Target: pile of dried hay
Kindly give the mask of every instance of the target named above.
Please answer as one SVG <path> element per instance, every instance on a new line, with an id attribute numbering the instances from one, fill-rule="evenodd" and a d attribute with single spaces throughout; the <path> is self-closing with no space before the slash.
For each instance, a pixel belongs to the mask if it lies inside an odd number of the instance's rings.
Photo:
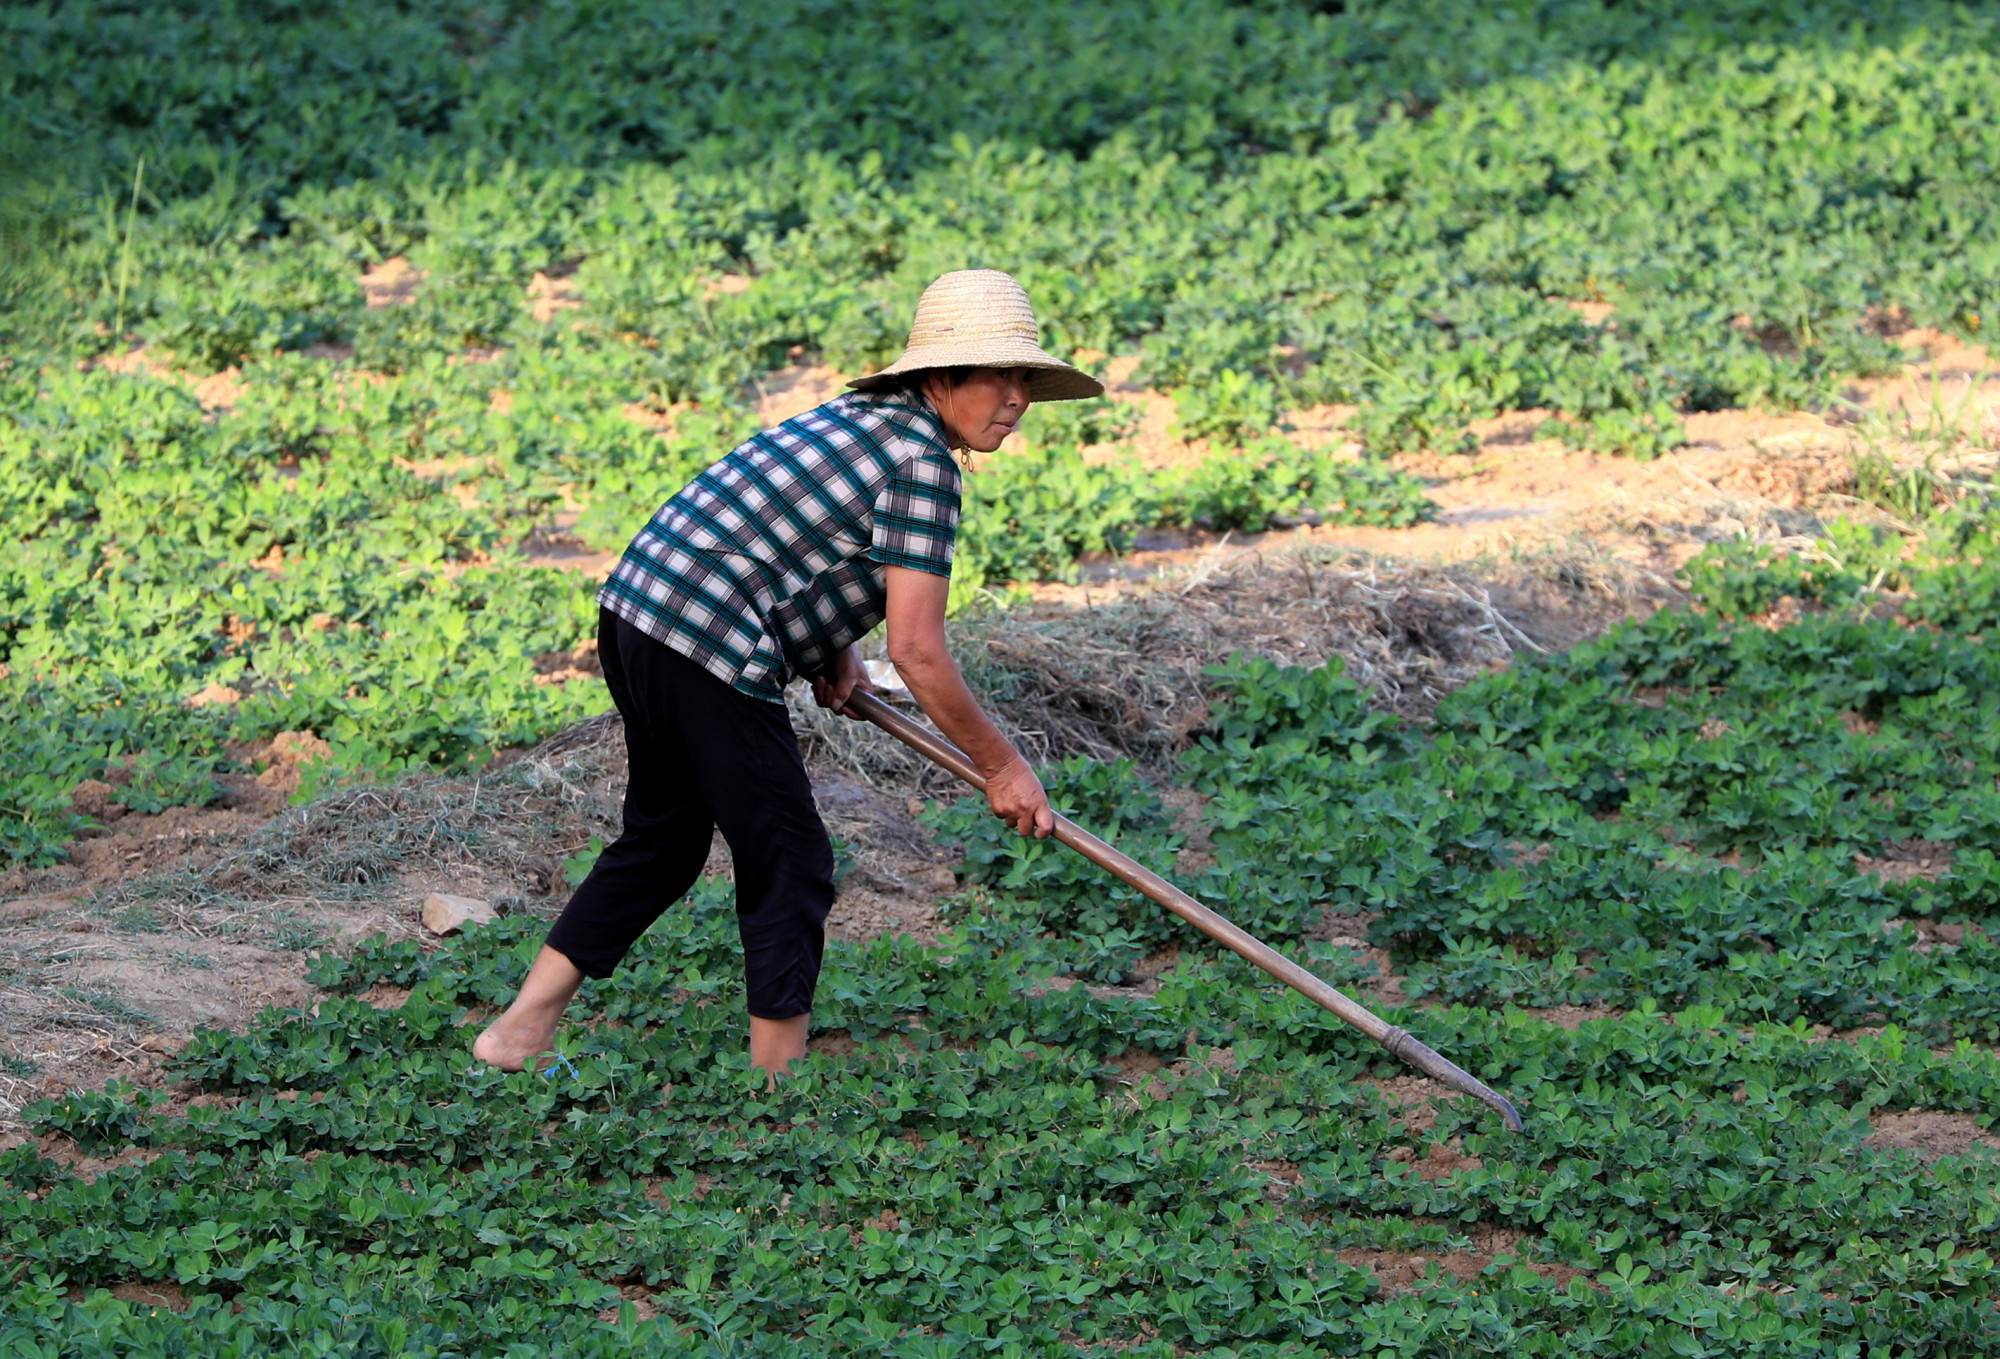
<path id="1" fill-rule="evenodd" d="M 1389 563 L 1307 547 L 1274 555 L 1248 549 L 1231 556 L 1212 554 L 1194 567 L 1130 588 L 1087 608 L 1044 603 L 987 614 L 953 624 L 953 646 L 971 684 L 1030 761 L 1040 766 L 1076 754 L 1162 766 L 1204 725 L 1216 687 L 1206 669 L 1238 652 L 1311 668 L 1336 655 L 1379 706 L 1405 716 L 1425 717 L 1443 695 L 1484 671 L 1509 664 L 1517 651 L 1543 649 L 1496 608 L 1486 586 L 1493 569 Z M 870 783 L 933 792 L 950 786 L 914 755 L 871 727 L 832 717 L 799 692 L 791 710 L 810 762 Z M 1601 568 L 1553 575 L 1568 593 L 1604 592 L 1605 572 Z"/>
<path id="2" fill-rule="evenodd" d="M 204 860 L 123 883 L 94 895 L 93 904 L 102 912 L 142 904 L 173 928 L 196 937 L 229 932 L 246 903 L 310 906 L 370 900 L 394 893 L 408 874 L 467 874 L 513 882 L 537 896 L 563 889 L 561 860 L 583 848 L 593 834 L 608 842 L 619 832 L 625 764 L 621 729 L 614 713 L 570 728 L 535 748 L 473 775 L 408 774 L 387 785 L 343 788 L 281 813 L 237 845 Z"/>

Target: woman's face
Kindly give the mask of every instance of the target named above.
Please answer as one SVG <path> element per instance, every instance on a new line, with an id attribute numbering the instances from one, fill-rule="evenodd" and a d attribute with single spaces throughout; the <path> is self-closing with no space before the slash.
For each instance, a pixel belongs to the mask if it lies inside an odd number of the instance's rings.
<path id="1" fill-rule="evenodd" d="M 945 373 L 933 373 L 924 387 L 945 425 L 951 444 L 982 452 L 993 452 L 1014 429 L 1031 403 L 1028 391 L 1028 368 L 994 369 L 975 367 L 963 382 L 953 387 Z"/>

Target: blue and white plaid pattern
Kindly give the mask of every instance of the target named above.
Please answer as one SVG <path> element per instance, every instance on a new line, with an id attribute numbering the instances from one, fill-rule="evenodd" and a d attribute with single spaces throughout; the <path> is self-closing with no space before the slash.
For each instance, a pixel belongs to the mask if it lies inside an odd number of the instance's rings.
<path id="1" fill-rule="evenodd" d="M 881 622 L 886 612 L 885 564 L 949 576 L 960 506 L 960 476 L 937 417 L 919 397 L 850 393 L 758 434 L 701 473 L 658 511 L 635 538 L 596 597 L 600 604 L 746 694 L 778 702 L 789 679 L 821 671 L 838 652 Z"/>

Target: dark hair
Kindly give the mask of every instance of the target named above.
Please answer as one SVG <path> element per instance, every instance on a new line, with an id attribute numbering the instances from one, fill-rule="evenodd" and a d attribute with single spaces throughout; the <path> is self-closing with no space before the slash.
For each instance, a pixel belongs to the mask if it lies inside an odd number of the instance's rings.
<path id="1" fill-rule="evenodd" d="M 893 381 L 878 390 L 883 393 L 910 396 L 922 395 L 925 384 L 931 375 L 943 373 L 950 387 L 962 385 L 975 370 L 972 366 L 960 366 L 919 369 L 896 375 Z"/>

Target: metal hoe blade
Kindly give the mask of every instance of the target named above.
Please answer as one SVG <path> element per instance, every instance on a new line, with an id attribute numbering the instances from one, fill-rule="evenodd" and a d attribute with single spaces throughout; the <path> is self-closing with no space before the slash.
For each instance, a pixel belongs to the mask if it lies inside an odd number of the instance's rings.
<path id="1" fill-rule="evenodd" d="M 1167 881 L 1059 814 L 1055 820 L 1055 838 L 1383 1046 L 1392 1055 L 1458 1091 L 1471 1095 L 1498 1111 L 1510 1131 L 1523 1131 L 1524 1123 L 1512 1103 L 1400 1027 L 1393 1026 Z M 872 693 L 856 689 L 845 706 L 982 792 L 985 783 L 968 757 L 945 740 L 893 709 Z"/>

